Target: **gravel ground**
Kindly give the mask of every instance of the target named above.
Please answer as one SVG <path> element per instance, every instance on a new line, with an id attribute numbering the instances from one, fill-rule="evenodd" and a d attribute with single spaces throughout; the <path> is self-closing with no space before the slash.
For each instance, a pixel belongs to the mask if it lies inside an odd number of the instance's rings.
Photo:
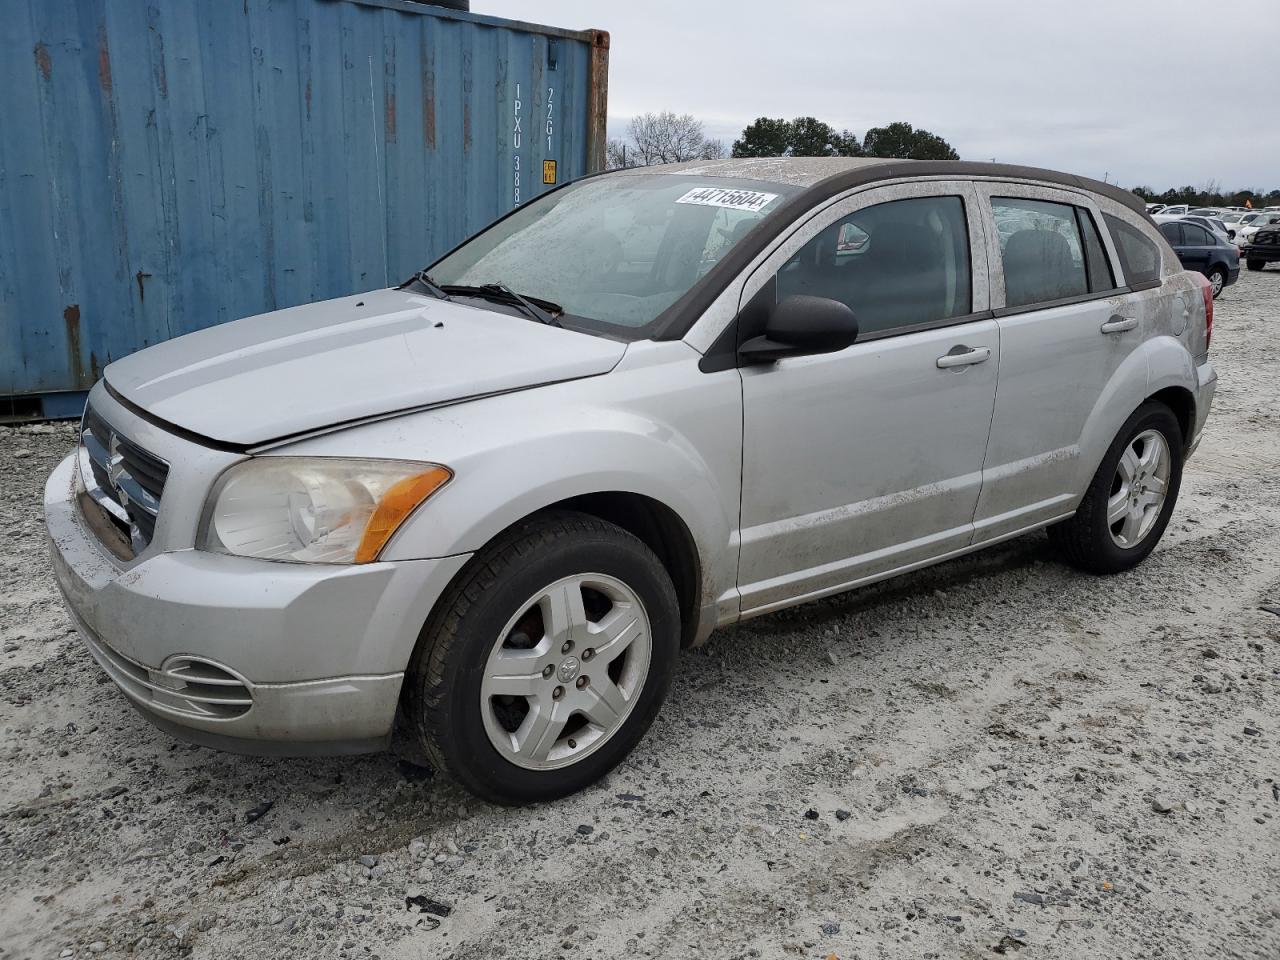
<path id="1" fill-rule="evenodd" d="M 1280 617 L 1259 607 L 1280 602 L 1280 404 L 1280 270 L 1244 275 L 1219 301 L 1213 350 L 1221 381 L 1207 438 L 1186 472 L 1180 504 L 1162 545 L 1138 571 L 1102 580 L 1057 565 L 1040 534 L 883 585 L 728 629 L 684 657 L 670 701 L 642 746 L 603 783 L 567 801 L 522 811 L 490 807 L 390 756 L 314 761 L 247 759 L 177 744 L 130 710 L 76 638 L 48 570 L 39 509 L 43 480 L 74 439 L 68 425 L 0 429 L 0 959 L 126 955 L 148 957 L 786 957 L 1280 957 Z"/>

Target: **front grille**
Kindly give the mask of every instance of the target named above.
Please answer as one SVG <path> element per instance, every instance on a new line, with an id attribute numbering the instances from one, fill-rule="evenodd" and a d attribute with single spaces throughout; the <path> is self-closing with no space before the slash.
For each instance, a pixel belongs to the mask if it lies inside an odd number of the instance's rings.
<path id="1" fill-rule="evenodd" d="M 1274 230 L 1267 230 L 1265 231 L 1258 231 L 1253 237 L 1252 242 L 1259 245 L 1271 245 L 1280 244 L 1280 231 Z"/>
<path id="2" fill-rule="evenodd" d="M 117 684 L 136 700 L 161 713 L 210 720 L 231 720 L 245 715 L 253 705 L 252 687 L 246 681 L 220 665 L 200 658 L 184 655 L 172 656 L 158 669 L 149 668 L 125 657 L 102 641 L 81 622 L 83 634 L 93 656 Z"/>
<path id="3" fill-rule="evenodd" d="M 148 452 L 116 431 L 94 409 L 88 408 L 82 424 L 81 449 L 82 480 L 90 497 L 131 542 L 135 554 L 141 552 L 153 539 L 169 467 L 165 461 Z"/>

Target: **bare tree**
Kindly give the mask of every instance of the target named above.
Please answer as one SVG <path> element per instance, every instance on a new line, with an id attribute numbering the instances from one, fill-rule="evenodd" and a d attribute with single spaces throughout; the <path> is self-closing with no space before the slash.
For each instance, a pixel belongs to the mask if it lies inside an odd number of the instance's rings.
<path id="1" fill-rule="evenodd" d="M 607 162 L 610 169 L 678 162 L 697 159 L 713 159 L 725 156 L 725 146 L 721 141 L 710 139 L 706 136 L 703 123 L 689 114 L 677 115 L 669 111 L 648 113 L 631 118 L 626 141 L 611 140 L 606 147 Z"/>
<path id="2" fill-rule="evenodd" d="M 606 169 L 613 170 L 636 166 L 636 153 L 633 148 L 628 153 L 628 144 L 620 139 L 609 139 L 606 145 Z"/>
<path id="3" fill-rule="evenodd" d="M 728 156 L 728 151 L 723 140 L 706 139 L 697 159 L 703 159 L 707 160 L 724 158 Z"/>

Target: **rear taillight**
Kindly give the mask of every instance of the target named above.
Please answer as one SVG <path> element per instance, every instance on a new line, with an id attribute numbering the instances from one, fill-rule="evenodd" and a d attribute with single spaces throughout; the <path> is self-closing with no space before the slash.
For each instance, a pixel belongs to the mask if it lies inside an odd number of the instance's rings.
<path id="1" fill-rule="evenodd" d="M 1205 312 L 1205 347 L 1207 352 L 1212 335 L 1214 315 L 1214 302 L 1211 285 L 1207 278 L 1200 274 L 1195 274 L 1200 283 Z"/>

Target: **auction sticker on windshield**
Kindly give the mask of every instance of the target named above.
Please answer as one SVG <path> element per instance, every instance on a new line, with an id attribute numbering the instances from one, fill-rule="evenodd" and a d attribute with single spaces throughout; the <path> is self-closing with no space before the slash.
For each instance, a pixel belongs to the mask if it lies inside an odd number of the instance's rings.
<path id="1" fill-rule="evenodd" d="M 692 189 L 674 202 L 680 203 L 704 205 L 757 212 L 761 211 L 768 203 L 777 198 L 777 194 L 744 190 L 705 187 Z"/>

